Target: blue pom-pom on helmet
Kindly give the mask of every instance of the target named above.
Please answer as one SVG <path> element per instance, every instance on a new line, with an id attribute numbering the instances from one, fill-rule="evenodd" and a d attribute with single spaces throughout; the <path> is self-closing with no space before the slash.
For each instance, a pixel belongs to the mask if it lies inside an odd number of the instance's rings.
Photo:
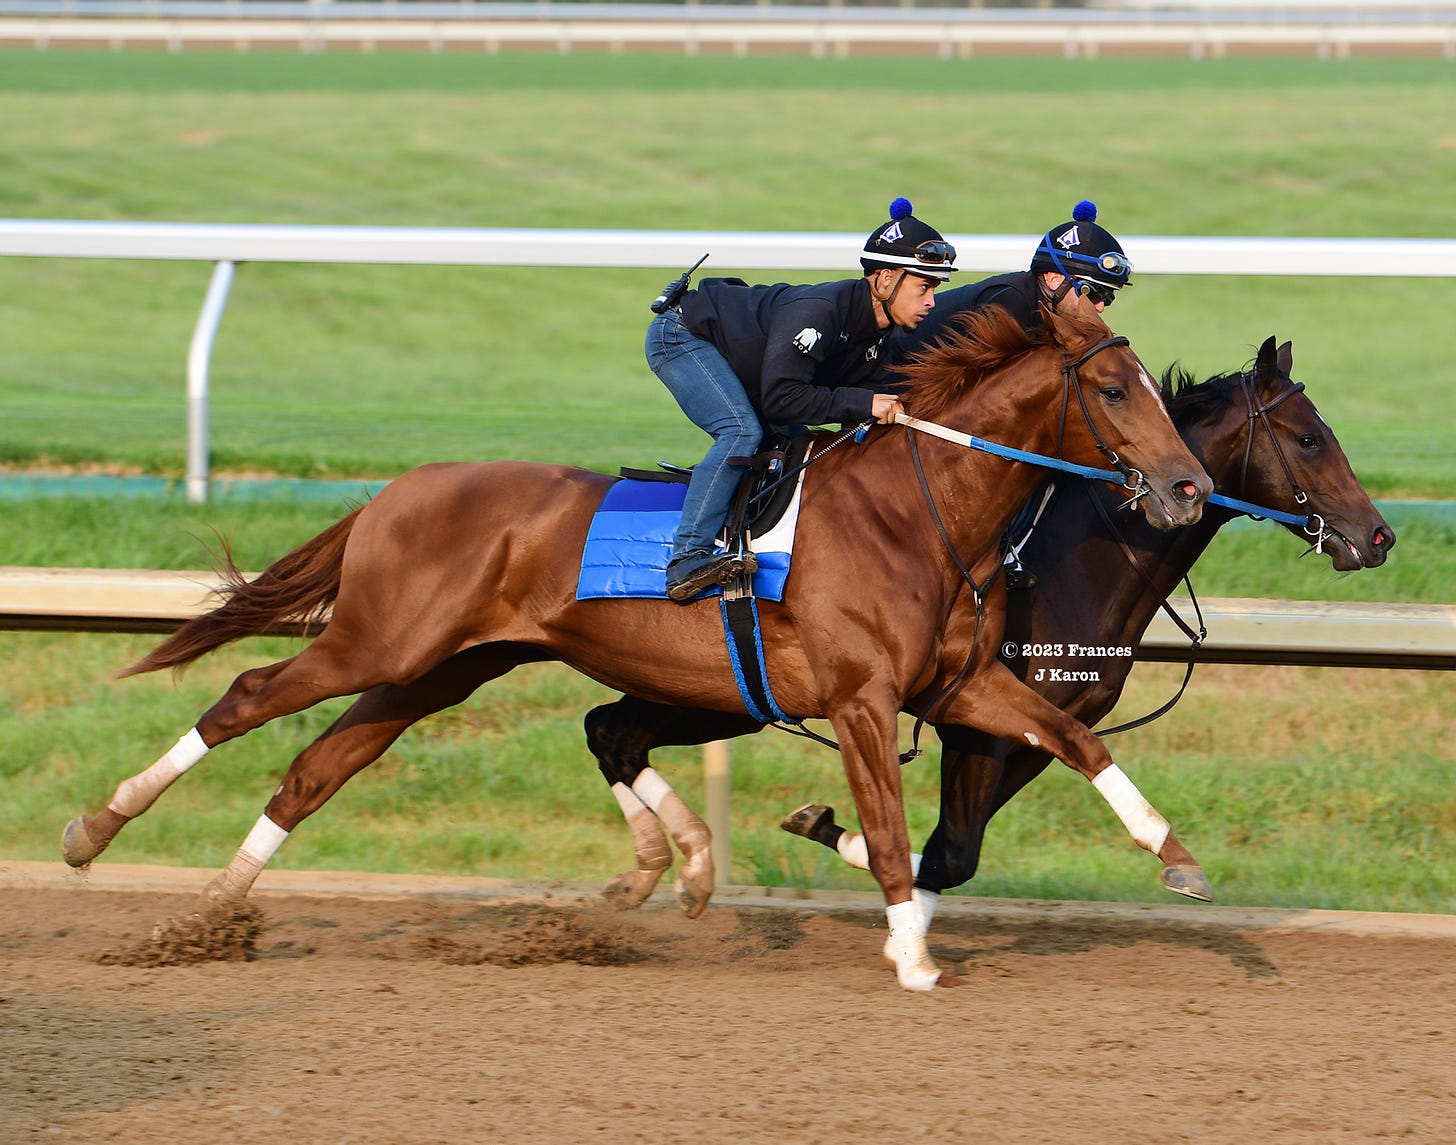
<path id="1" fill-rule="evenodd" d="M 911 202 L 903 197 L 896 197 L 889 206 L 889 221 L 876 228 L 867 239 L 859 262 L 867 274 L 880 269 L 903 269 L 919 276 L 939 282 L 947 281 L 954 270 L 955 248 L 935 229 L 914 216 Z"/>
<path id="2" fill-rule="evenodd" d="M 1095 222 L 1098 214 L 1096 204 L 1089 200 L 1081 200 L 1074 207 L 1071 220 L 1049 230 L 1039 244 L 1031 260 L 1030 269 L 1034 272 L 1055 272 L 1077 284 L 1093 284 L 1115 291 L 1129 283 L 1133 267 L 1116 238 Z"/>

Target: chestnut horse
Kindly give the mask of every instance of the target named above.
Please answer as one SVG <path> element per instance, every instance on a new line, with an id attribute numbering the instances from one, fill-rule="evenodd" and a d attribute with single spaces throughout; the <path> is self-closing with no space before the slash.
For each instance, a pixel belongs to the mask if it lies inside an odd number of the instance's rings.
<path id="1" fill-rule="evenodd" d="M 1222 526 L 1241 512 L 1213 501 L 1197 525 L 1167 533 L 1151 531 L 1131 514 L 1117 512 L 1116 498 L 1094 483 L 1061 480 L 1019 556 L 1037 580 L 1035 589 L 996 587 L 994 607 L 1006 608 L 1005 632 L 981 636 L 1038 652 L 1007 657 L 1012 670 L 1045 698 L 1089 726 L 1104 718 L 1117 702 L 1134 661 L 1131 655 L 1073 655 L 1070 649 L 1135 649 L 1156 612 Z M 1366 495 L 1330 429 L 1291 376 L 1292 350 L 1270 338 L 1263 344 L 1251 369 L 1196 384 L 1169 368 L 1162 389 L 1174 422 L 1219 489 L 1273 511 L 1311 519 L 1307 526 L 1284 522 L 1291 533 L 1315 542 L 1339 572 L 1383 565 L 1396 536 Z M 941 815 L 918 864 L 915 897 L 927 922 L 941 891 L 967 882 L 976 872 L 985 827 L 993 814 L 1044 769 L 1054 756 L 1044 747 L 935 717 L 943 747 Z M 698 743 L 756 732 L 765 726 L 742 715 L 677 709 L 626 696 L 592 711 L 586 719 L 587 742 L 614 791 L 629 787 L 649 767 L 648 752 L 654 747 Z M 608 899 L 625 909 L 641 904 L 672 859 L 660 826 L 651 816 L 634 813 L 628 819 L 637 847 L 637 869 L 620 875 L 606 889 Z M 787 816 L 784 829 L 825 844 L 855 866 L 865 866 L 863 839 L 835 824 L 832 809 L 813 803 Z M 963 604 L 951 613 L 940 680 L 913 699 L 907 710 L 924 715 L 950 674 L 966 661 L 976 634 L 974 612 Z M 1176 892 L 1208 901 L 1212 894 L 1200 870 L 1164 870 L 1165 885 Z"/>
<path id="2" fill-rule="evenodd" d="M 162 759 L 120 785 L 106 810 L 68 825 L 62 853 L 74 867 L 87 864 L 174 779 L 219 744 L 333 696 L 364 694 L 294 762 L 232 863 L 208 887 L 213 898 L 240 901 L 287 834 L 418 719 L 464 700 L 479 685 L 527 662 L 558 660 L 616 689 L 658 702 L 742 713 L 717 603 L 575 599 L 578 561 L 593 514 L 614 478 L 566 466 L 496 462 L 431 464 L 401 475 L 369 503 L 275 563 L 251 584 L 231 570 L 230 598 L 219 608 L 186 624 L 125 674 L 181 666 L 222 644 L 333 607 L 318 638 L 294 657 L 245 672 Z M 763 649 L 773 689 L 783 711 L 831 721 L 874 871 L 885 895 L 898 980 L 909 989 L 931 989 L 939 975 L 916 919 L 896 741 L 899 710 L 939 674 L 942 633 L 965 582 L 960 568 L 994 567 L 998 539 L 1042 472 L 892 425 L 872 430 L 860 446 L 829 451 L 806 471 L 793 570 L 782 605 L 762 608 Z M 1154 528 L 1196 522 L 1212 484 L 1172 427 L 1155 384 L 1131 349 L 1084 303 L 1070 316 L 1047 313 L 1045 331 L 1030 336 L 1001 311 L 979 317 L 968 331 L 914 366 L 904 403 L 912 414 L 990 439 L 1087 465 L 1112 463 L 1122 472 Z M 1031 734 L 1094 780 L 1116 767 L 1100 740 L 993 662 L 977 677 L 976 703 L 954 718 L 998 734 Z M 659 783 L 632 789 L 701 858 L 686 882 L 713 885 L 707 846 Z M 1186 855 L 1168 835 L 1169 852 Z"/>

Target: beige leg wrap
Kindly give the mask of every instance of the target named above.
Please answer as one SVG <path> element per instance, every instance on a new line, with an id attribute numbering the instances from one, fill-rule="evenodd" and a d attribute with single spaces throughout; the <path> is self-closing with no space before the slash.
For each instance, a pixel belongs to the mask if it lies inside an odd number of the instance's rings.
<path id="1" fill-rule="evenodd" d="M 147 810 L 161 793 L 206 755 L 209 749 L 194 727 L 185 735 L 161 758 L 141 773 L 122 782 L 118 787 L 109 806 L 110 810 L 128 819 L 134 818 Z"/>

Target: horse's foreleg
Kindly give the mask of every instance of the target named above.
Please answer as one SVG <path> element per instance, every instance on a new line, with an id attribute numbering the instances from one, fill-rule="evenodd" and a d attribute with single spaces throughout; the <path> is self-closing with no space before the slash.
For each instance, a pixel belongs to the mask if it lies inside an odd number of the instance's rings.
<path id="1" fill-rule="evenodd" d="M 897 705 L 859 701 L 837 706 L 828 714 L 837 734 L 846 776 L 864 832 L 871 870 L 884 892 L 889 933 L 884 955 L 895 965 L 898 981 L 905 989 L 931 990 L 942 973 L 930 957 L 918 908 L 912 896 L 913 879 L 896 741 Z"/>
<path id="2" fill-rule="evenodd" d="M 261 816 L 229 864 L 207 887 L 207 897 L 223 902 L 241 903 L 270 859 L 296 827 L 331 798 L 347 780 L 381 756 L 403 731 L 424 717 L 463 701 L 482 683 L 509 670 L 515 663 L 499 661 L 480 648 L 456 655 L 409 685 L 379 685 L 366 692 L 315 741 L 294 760 Z"/>
<path id="3" fill-rule="evenodd" d="M 605 898 L 620 909 L 633 909 L 646 900 L 672 862 L 664 825 L 687 860 L 674 884 L 680 907 L 690 917 L 697 917 L 707 905 L 716 884 L 708 828 L 649 763 L 648 752 L 655 747 L 702 743 L 757 731 L 763 726 L 747 717 L 711 711 L 676 708 L 628 697 L 590 711 L 585 721 L 588 744 L 633 834 L 638 869 L 617 875 L 604 890 Z"/>
<path id="4" fill-rule="evenodd" d="M 957 698 L 948 717 L 958 723 L 966 723 L 1000 737 L 1051 753 L 1089 780 L 1123 822 L 1134 841 L 1163 860 L 1163 884 L 1176 893 L 1204 901 L 1212 901 L 1212 890 L 1199 864 L 1174 835 L 1167 821 L 1143 796 L 1113 760 L 1102 740 L 1081 723 L 1017 680 L 1002 664 L 994 663 L 976 675 Z"/>

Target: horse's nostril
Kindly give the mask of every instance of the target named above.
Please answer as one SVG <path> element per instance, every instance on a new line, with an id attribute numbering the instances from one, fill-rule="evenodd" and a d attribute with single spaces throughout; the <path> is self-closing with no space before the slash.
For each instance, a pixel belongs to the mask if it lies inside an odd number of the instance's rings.
<path id="1" fill-rule="evenodd" d="M 1377 550 L 1393 546 L 1395 538 L 1393 533 L 1386 527 L 1378 527 L 1375 531 L 1372 537 L 1372 545 Z"/>
<path id="2" fill-rule="evenodd" d="M 1187 502 L 1191 502 L 1197 498 L 1198 494 L 1198 487 L 1196 483 L 1190 480 L 1185 480 L 1174 485 L 1174 494 L 1181 500 Z"/>

